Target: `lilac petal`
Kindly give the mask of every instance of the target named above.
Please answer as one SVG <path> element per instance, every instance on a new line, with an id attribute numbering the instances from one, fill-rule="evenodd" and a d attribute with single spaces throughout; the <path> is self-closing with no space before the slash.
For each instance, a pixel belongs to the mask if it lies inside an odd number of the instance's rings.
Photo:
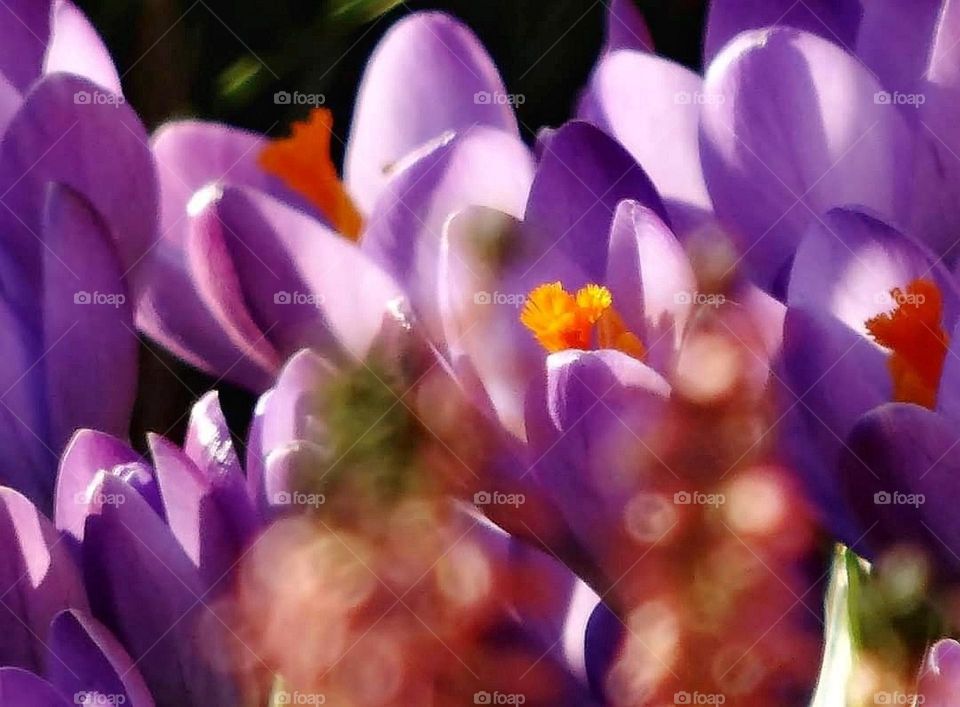
<path id="1" fill-rule="evenodd" d="M 788 26 L 816 34 L 851 51 L 856 41 L 863 11 L 858 0 L 806 0 L 802 3 L 789 0 L 715 0 L 710 4 L 705 43 L 705 65 L 714 60 L 728 42 L 742 32 L 772 26 Z"/>
<path id="2" fill-rule="evenodd" d="M 113 239 L 123 275 L 135 276 L 140 261 L 156 237 L 156 180 L 146 134 L 136 114 L 125 104 L 115 105 L 78 99 L 104 90 L 79 76 L 56 74 L 41 80 L 26 97 L 23 105 L 11 121 L 0 145 L 0 229 L 18 259 L 18 268 L 3 278 L 4 289 L 16 293 L 20 306 L 30 311 L 41 275 L 43 222 L 48 181 L 60 182 L 81 194 L 101 217 Z"/>
<path id="3" fill-rule="evenodd" d="M 126 698 L 123 703 L 138 707 L 152 707 L 154 702 L 139 672 L 131 659 L 117 639 L 99 622 L 85 613 L 74 610 L 67 610 L 56 616 L 51 625 L 47 643 L 48 653 L 46 675 L 63 694 L 72 695 L 96 694 L 113 698 L 112 704 L 119 703 L 118 697 Z"/>
<path id="4" fill-rule="evenodd" d="M 945 360 L 937 395 L 937 411 L 954 420 L 960 420 L 960 322 L 958 322 L 951 333 L 950 331 L 949 347 Z"/>
<path id="5" fill-rule="evenodd" d="M 587 546 L 601 557 L 610 552 L 610 540 L 622 536 L 625 504 L 647 484 L 641 462 L 646 445 L 642 442 L 657 425 L 670 393 L 669 385 L 656 372 L 633 358 L 615 351 L 584 352 L 566 351 L 549 356 L 545 384 L 533 388 L 528 401 L 527 432 L 534 464 L 531 470 L 544 488 L 548 489 L 568 524 Z"/>
<path id="6" fill-rule="evenodd" d="M 630 330 L 640 337 L 649 352 L 651 365 L 659 369 L 671 359 L 679 346 L 696 292 L 696 278 L 683 249 L 672 232 L 652 210 L 632 201 L 625 201 L 619 205 L 613 225 L 605 281 L 613 296 L 614 306 Z"/>
<path id="7" fill-rule="evenodd" d="M 348 188 L 361 210 L 369 213 L 395 170 L 396 163 L 412 151 L 447 133 L 465 131 L 477 125 L 488 125 L 518 135 L 517 123 L 503 83 L 490 57 L 471 31 L 448 15 L 437 13 L 416 13 L 396 23 L 381 41 L 367 67 L 359 91 L 345 159 L 345 175 Z"/>
<path id="8" fill-rule="evenodd" d="M 895 288 L 905 289 L 910 282 L 921 278 L 935 281 L 943 296 L 944 321 L 950 329 L 960 314 L 960 298 L 953 277 L 925 247 L 900 233 L 887 224 L 863 212 L 837 208 L 813 224 L 801 242 L 794 261 L 787 299 L 789 306 L 829 312 L 855 331 L 867 336 L 866 322 L 877 315 L 894 309 L 897 304 L 890 293 Z"/>
<path id="9" fill-rule="evenodd" d="M 552 136 L 539 163 L 527 204 L 524 220 L 531 233 L 544 250 L 556 248 L 583 267 L 587 275 L 595 282 L 601 282 L 606 267 L 607 245 L 616 206 L 624 199 L 633 199 L 650 208 L 664 220 L 668 221 L 664 207 L 654 187 L 645 173 L 618 143 L 590 124 L 575 121 L 566 124 Z"/>
<path id="10" fill-rule="evenodd" d="M 924 408 L 912 404 L 888 403 L 867 414 L 850 434 L 848 447 L 842 456 L 842 478 L 845 497 L 867 532 L 865 541 L 878 552 L 897 544 L 914 544 L 929 553 L 943 571 L 955 576 L 960 570 L 957 550 L 960 546 L 960 525 L 956 513 L 956 499 L 960 489 L 960 461 L 952 452 L 960 442 L 955 425 L 948 419 Z"/>
<path id="11" fill-rule="evenodd" d="M 219 501 L 218 494 L 201 472 L 179 448 L 162 437 L 150 434 L 148 439 L 164 506 L 168 526 L 190 560 L 198 569 L 205 589 L 214 587 L 229 574 L 241 552 L 247 536 L 238 537 L 234 524 Z"/>
<path id="12" fill-rule="evenodd" d="M 527 147 L 514 135 L 482 126 L 468 131 L 419 158 L 388 186 L 371 217 L 360 248 L 396 279 L 405 289 L 415 312 L 431 335 L 439 339 L 441 332 L 437 302 L 437 268 L 440 239 L 446 219 L 468 206 L 485 206 L 518 217 L 522 215 L 534 173 L 533 161 Z"/>
<path id="13" fill-rule="evenodd" d="M 5 551 L 0 566 L 0 592 L 3 624 L 0 633 L 0 663 L 34 669 L 42 665 L 43 642 L 52 618 L 61 610 L 73 607 L 86 610 L 87 600 L 82 581 L 70 547 L 52 524 L 24 497 L 11 489 L 0 488 L 0 534 Z"/>
<path id="14" fill-rule="evenodd" d="M 33 82 L 40 75 L 43 58 L 50 35 L 50 17 L 52 2 L 48 0 L 6 0 L 0 7 L 0 71 L 20 92 L 25 92 Z"/>
<path id="15" fill-rule="evenodd" d="M 115 248 L 104 223 L 80 194 L 67 187 L 55 184 L 49 187 L 44 224 L 44 363 L 48 393 L 51 402 L 50 445 L 58 454 L 77 428 L 95 428 L 120 437 L 127 436 L 137 386 L 139 342 L 133 322 L 131 296 L 125 284 Z"/>
<path id="16" fill-rule="evenodd" d="M 204 621 L 212 612 L 204 603 L 204 586 L 198 571 L 161 518 L 124 482 L 112 476 L 101 475 L 94 489 L 96 497 L 103 502 L 90 507 L 82 546 L 85 580 L 91 596 L 94 615 L 106 625 L 127 649 L 159 704 L 234 704 L 237 697 L 222 676 L 217 675 L 203 649 L 211 627 L 219 626 L 216 620 Z"/>
<path id="17" fill-rule="evenodd" d="M 853 542 L 860 534 L 854 530 L 839 492 L 836 465 L 847 436 L 861 417 L 871 409 L 892 399 L 892 384 L 886 363 L 887 355 L 873 343 L 835 318 L 823 313 L 789 307 L 784 324 L 783 356 L 781 378 L 785 386 L 783 405 L 787 413 L 782 438 L 788 453 L 829 526 L 847 542 Z"/>
<path id="18" fill-rule="evenodd" d="M 888 91 L 912 92 L 924 78 L 930 56 L 931 39 L 934 35 L 943 0 L 919 0 L 906 4 L 898 0 L 873 0 L 863 4 L 863 15 L 856 44 L 856 53 L 879 78 Z"/>
<path id="19" fill-rule="evenodd" d="M 23 669 L 12 667 L 2 667 L 0 671 L 0 703 L 18 707 L 69 707 L 70 703 L 48 682 L 35 674 Z"/>
<path id="20" fill-rule="evenodd" d="M 62 457 L 57 480 L 54 516 L 57 528 L 82 542 L 84 533 L 84 524 L 91 505 L 96 503 L 95 490 L 101 472 L 114 475 L 139 493 L 155 512 L 162 514 L 159 491 L 152 471 L 135 451 L 126 444 L 107 434 L 92 430 L 79 430 L 69 443 Z"/>
<path id="21" fill-rule="evenodd" d="M 614 137 L 627 148 L 639 164 L 648 174 L 665 200 L 675 200 L 688 207 L 709 211 L 712 207 L 700 165 L 699 130 L 701 104 L 705 97 L 700 76 L 676 63 L 651 54 L 628 51 L 619 51 L 604 57 L 597 66 L 579 107 L 578 117 L 593 123 Z"/>
<path id="22" fill-rule="evenodd" d="M 623 49 L 652 52 L 654 48 L 653 41 L 646 23 L 634 0 L 610 0 L 606 15 L 607 21 L 605 51 L 610 52 Z"/>
<path id="23" fill-rule="evenodd" d="M 274 450 L 299 441 L 310 441 L 322 437 L 322 424 L 319 418 L 324 385 L 335 375 L 335 369 L 330 363 L 310 350 L 304 350 L 291 357 L 280 374 L 275 386 L 258 400 L 247 446 L 246 466 L 248 491 L 257 508 L 263 510 L 269 506 L 265 488 L 265 465 L 269 454 Z"/>
<path id="24" fill-rule="evenodd" d="M 956 694 L 960 694 L 960 643 L 951 639 L 942 639 L 934 644 L 928 651 L 921 669 L 917 694 L 923 698 L 922 704 L 928 707 L 952 707 L 955 703 Z"/>
<path id="25" fill-rule="evenodd" d="M 195 230 L 188 251 L 194 274 L 204 298 L 224 322 L 229 322 L 237 339 L 255 347 L 268 342 L 280 355 L 276 360 L 278 367 L 283 358 L 308 345 L 340 361 L 364 360 L 394 302 L 400 301 L 402 293 L 394 282 L 356 247 L 312 218 L 259 192 L 228 187 L 203 217 L 217 222 Z M 256 331 L 262 332 L 260 339 L 253 339 Z"/>
<path id="26" fill-rule="evenodd" d="M 11 82 L 0 72 L 0 136 L 2 136 L 8 124 L 22 104 L 21 94 Z"/>
<path id="27" fill-rule="evenodd" d="M 531 332 L 524 327 L 519 318 L 528 293 L 540 284 L 559 281 L 571 292 L 587 283 L 587 276 L 557 248 L 542 251 L 540 242 L 512 217 L 493 210 L 476 207 L 457 214 L 446 224 L 441 248 L 439 297 L 446 344 L 452 365 L 462 383 L 477 401 L 489 400 L 497 417 L 512 434 L 523 440 L 523 408 L 526 388 L 531 380 L 542 373 L 546 354 Z"/>
<path id="28" fill-rule="evenodd" d="M 907 222 L 911 178 L 912 138 L 898 108 L 876 98 L 881 87 L 858 60 L 817 36 L 790 29 L 773 29 L 746 33 L 729 45 L 707 73 L 701 128 L 701 156 L 705 176 L 718 217 L 741 240 L 758 283 L 768 289 L 789 260 L 806 228 L 833 207 L 859 203 L 894 224 Z"/>
<path id="29" fill-rule="evenodd" d="M 86 77 L 118 96 L 123 95 L 119 76 L 108 51 L 98 34 L 85 15 L 68 0 L 55 0 L 51 9 L 51 36 L 44 61 L 43 74 L 50 74 L 61 72 L 70 73 Z"/>

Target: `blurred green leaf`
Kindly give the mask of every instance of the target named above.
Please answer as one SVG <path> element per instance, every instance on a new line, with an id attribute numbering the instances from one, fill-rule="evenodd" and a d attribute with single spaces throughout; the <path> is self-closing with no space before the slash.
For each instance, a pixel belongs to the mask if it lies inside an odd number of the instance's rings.
<path id="1" fill-rule="evenodd" d="M 330 18 L 342 22 L 353 24 L 362 24 L 373 20 L 402 4 L 403 0 L 335 0 L 331 3 Z"/>

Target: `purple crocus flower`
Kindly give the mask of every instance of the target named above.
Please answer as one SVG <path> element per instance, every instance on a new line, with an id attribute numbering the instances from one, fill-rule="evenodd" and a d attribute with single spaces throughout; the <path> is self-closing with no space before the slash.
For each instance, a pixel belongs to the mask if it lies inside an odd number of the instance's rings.
<path id="1" fill-rule="evenodd" d="M 719 0 L 711 3 L 707 26 L 704 79 L 661 57 L 637 49 L 608 52 L 601 59 L 583 99 L 579 115 L 606 129 L 629 149 L 660 190 L 682 235 L 717 220 L 737 241 L 752 275 L 760 285 L 782 294 L 791 259 L 802 235 L 831 209 L 857 203 L 944 253 L 954 243 L 958 213 L 956 207 L 957 162 L 954 141 L 953 66 L 957 18 L 951 3 L 919 2 L 907 9 L 891 2 L 742 2 Z"/>
<path id="2" fill-rule="evenodd" d="M 56 460 L 76 428 L 90 425 L 124 437 L 127 432 L 135 391 L 137 339 L 132 318 L 138 264 L 154 240 L 156 207 L 155 177 L 143 127 L 120 93 L 119 80 L 104 46 L 81 13 L 68 1 L 16 2 L 1 7 L 0 52 L 0 232 L 4 232 L 4 247 L 0 257 L 0 314 L 5 324 L 4 368 L 0 374 L 2 428 L 0 448 L 18 463 L 7 465 L 0 479 L 23 492 L 45 509 L 50 507 Z"/>

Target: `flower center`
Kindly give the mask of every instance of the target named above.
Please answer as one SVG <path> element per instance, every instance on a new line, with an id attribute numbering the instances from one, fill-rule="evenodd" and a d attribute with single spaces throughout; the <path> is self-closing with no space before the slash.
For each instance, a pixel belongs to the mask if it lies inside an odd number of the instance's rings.
<path id="1" fill-rule="evenodd" d="M 305 197 L 321 211 L 337 231 L 354 241 L 358 239 L 362 228 L 362 219 L 340 180 L 330 155 L 333 121 L 332 113 L 326 109 L 313 109 L 306 121 L 293 123 L 291 137 L 274 139 L 260 153 L 259 163 L 264 170 L 282 180 L 287 186 Z"/>
<path id="2" fill-rule="evenodd" d="M 590 284 L 582 288 L 574 295 L 567 292 L 559 282 L 541 284 L 530 292 L 520 318 L 522 323 L 533 333 L 537 340 L 550 353 L 570 349 L 589 349 L 594 346 L 600 349 L 616 349 L 640 360 L 645 356 L 646 350 L 639 338 L 627 329 L 621 317 L 612 306 L 612 295 L 606 287 Z"/>
<path id="3" fill-rule="evenodd" d="M 927 279 L 917 279 L 908 284 L 905 291 L 897 287 L 891 291 L 895 304 L 894 310 L 869 319 L 865 324 L 868 331 L 877 343 L 891 350 L 888 365 L 893 382 L 895 401 L 915 403 L 931 409 L 935 406 L 937 391 L 950 339 L 941 324 L 943 306 L 941 293 L 935 282 Z"/>

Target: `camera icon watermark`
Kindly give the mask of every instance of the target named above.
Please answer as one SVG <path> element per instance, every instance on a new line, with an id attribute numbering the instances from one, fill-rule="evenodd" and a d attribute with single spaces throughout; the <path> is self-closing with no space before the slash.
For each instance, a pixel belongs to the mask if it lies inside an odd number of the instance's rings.
<path id="1" fill-rule="evenodd" d="M 477 105 L 508 105 L 515 106 L 522 105 L 526 102 L 526 98 L 525 94 L 509 94 L 501 92 L 495 92 L 481 91 L 474 94 L 474 103 Z"/>
<path id="2" fill-rule="evenodd" d="M 479 291 L 474 294 L 474 303 L 478 305 L 497 305 L 512 306 L 516 308 L 520 308 L 526 304 L 528 298 L 525 294 Z"/>
<path id="3" fill-rule="evenodd" d="M 716 508 L 726 503 L 726 499 L 724 494 L 707 494 L 700 492 L 679 491 L 674 494 L 674 505 L 683 505 L 708 506 Z"/>
<path id="4" fill-rule="evenodd" d="M 874 94 L 874 103 L 878 105 L 892 105 L 909 106 L 918 108 L 926 103 L 926 96 L 922 93 L 904 93 L 897 91 L 892 92 L 884 91 L 879 91 Z"/>
<path id="5" fill-rule="evenodd" d="M 76 291 L 73 298 L 74 304 L 84 305 L 112 306 L 117 309 L 126 303 L 126 296 L 122 293 L 103 293 L 96 291 L 91 293 L 86 291 Z"/>
<path id="6" fill-rule="evenodd" d="M 291 692 L 283 690 L 278 690 L 273 693 L 272 698 L 272 704 L 279 705 L 321 705 L 326 704 L 326 696 L 322 693 L 305 693 L 297 691 Z"/>
<path id="7" fill-rule="evenodd" d="M 907 494 L 900 492 L 879 491 L 874 494 L 874 505 L 896 505 L 911 506 L 918 508 L 925 503 L 925 494 Z"/>
<path id="8" fill-rule="evenodd" d="M 719 693 L 704 693 L 697 691 L 691 692 L 683 691 L 679 691 L 674 694 L 674 705 L 723 705 L 726 701 L 726 695 Z"/>
<path id="9" fill-rule="evenodd" d="M 82 90 L 74 93 L 73 98 L 74 105 L 105 105 L 117 107 L 126 103 L 125 97 L 123 95 L 110 92 L 97 90 L 91 91 Z"/>
<path id="10" fill-rule="evenodd" d="M 505 693 L 497 692 L 479 691 L 474 694 L 474 704 L 479 705 L 523 705 L 526 701 L 526 696 L 519 693 Z"/>
<path id="11" fill-rule="evenodd" d="M 274 304 L 282 305 L 309 306 L 319 308 L 324 304 L 325 298 L 321 295 L 310 293 L 279 291 L 274 294 Z"/>
<path id="12" fill-rule="evenodd" d="M 725 295 L 721 293 L 705 293 L 690 291 L 681 291 L 674 294 L 674 300 L 676 304 L 685 305 L 710 306 L 718 308 L 726 304 L 727 300 Z"/>
<path id="13" fill-rule="evenodd" d="M 318 107 L 326 104 L 326 98 L 325 94 L 319 93 L 302 93 L 298 91 L 291 92 L 285 91 L 279 91 L 274 94 L 273 100 L 275 105 L 286 105 L 309 106 Z"/>
<path id="14" fill-rule="evenodd" d="M 273 504 L 279 506 L 291 506 L 317 508 L 325 504 L 326 498 L 324 494 L 314 493 L 306 493 L 298 491 L 283 491 L 273 494 Z"/>
<path id="15" fill-rule="evenodd" d="M 473 500 L 475 505 L 480 506 L 509 506 L 518 508 L 526 502 L 525 495 L 521 493 L 514 493 L 508 494 L 500 492 L 479 491 L 474 494 Z"/>
<path id="16" fill-rule="evenodd" d="M 73 694 L 74 704 L 78 705 L 91 707 L 101 705 L 123 705 L 127 703 L 127 695 L 120 693 L 103 693 L 96 691 L 79 691 Z"/>

